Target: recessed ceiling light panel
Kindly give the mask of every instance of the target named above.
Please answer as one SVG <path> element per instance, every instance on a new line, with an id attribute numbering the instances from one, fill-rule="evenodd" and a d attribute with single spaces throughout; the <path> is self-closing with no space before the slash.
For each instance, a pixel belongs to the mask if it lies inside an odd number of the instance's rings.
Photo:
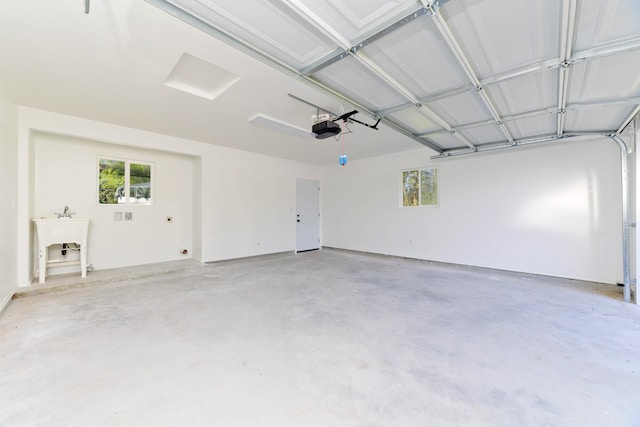
<path id="1" fill-rule="evenodd" d="M 165 80 L 164 85 L 180 90 L 187 93 L 208 99 L 213 100 L 229 88 L 240 79 L 240 76 L 192 55 L 184 53 L 174 67 Z"/>

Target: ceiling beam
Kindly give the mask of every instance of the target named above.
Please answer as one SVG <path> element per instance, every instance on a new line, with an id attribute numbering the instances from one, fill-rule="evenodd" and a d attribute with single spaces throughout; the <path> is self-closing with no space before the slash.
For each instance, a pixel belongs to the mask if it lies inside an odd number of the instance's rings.
<path id="1" fill-rule="evenodd" d="M 550 107 L 545 109 L 538 109 L 503 117 L 503 121 L 507 123 L 511 121 L 526 119 L 526 118 L 535 117 L 546 114 L 553 114 L 557 112 L 556 107 Z M 455 126 L 454 129 L 457 132 L 479 127 L 494 125 L 496 123 L 492 120 L 484 120 Z M 443 131 L 434 131 L 430 132 L 416 134 L 421 137 L 426 137 L 443 134 Z"/>
<path id="2" fill-rule="evenodd" d="M 632 38 L 621 41 L 616 41 L 602 44 L 595 48 L 582 51 L 576 52 L 570 57 L 570 62 L 574 63 L 606 57 L 634 51 L 640 49 L 640 35 Z"/>
<path id="3" fill-rule="evenodd" d="M 513 138 L 503 122 L 493 102 L 483 87 L 470 62 L 466 56 L 457 40 L 449 28 L 442 15 L 437 2 L 433 1 L 421 0 L 422 4 L 430 13 L 438 30 L 445 40 L 449 48 L 462 68 L 487 109 L 509 142 L 513 144 Z"/>
<path id="4" fill-rule="evenodd" d="M 480 81 L 481 86 L 486 86 L 496 84 L 526 75 L 531 74 L 538 73 L 559 67 L 562 61 L 558 58 L 552 58 L 552 59 L 535 62 L 518 67 L 486 77 Z"/>
<path id="5" fill-rule="evenodd" d="M 440 159 L 473 154 L 502 149 L 511 148 L 516 146 L 527 145 L 552 141 L 559 139 L 556 135 L 547 135 L 545 136 L 516 140 L 516 144 L 511 144 L 506 142 L 502 142 L 478 145 L 476 150 L 472 150 L 464 148 L 460 148 L 448 150 L 441 154 L 433 156 L 430 159 Z"/>
<path id="6" fill-rule="evenodd" d="M 491 151 L 518 147 L 555 141 L 562 141 L 574 138 L 585 137 L 604 137 L 611 138 L 614 134 L 610 131 L 603 131 L 599 132 L 567 133 L 560 137 L 555 134 L 551 135 L 545 135 L 517 140 L 516 139 L 514 146 L 506 142 L 501 142 L 478 145 L 476 150 L 471 150 L 467 148 L 460 148 L 448 150 L 441 154 L 433 156 L 430 159 L 444 159 L 458 156 L 469 155 Z"/>
<path id="7" fill-rule="evenodd" d="M 564 132 L 565 117 L 568 92 L 570 81 L 570 67 L 572 64 L 570 61 L 572 52 L 573 40 L 573 35 L 576 13 L 576 0 L 563 0 L 562 7 L 562 18 L 559 49 L 561 62 L 559 70 L 558 92 L 557 101 L 557 122 L 556 133 L 560 138 Z"/>
<path id="8" fill-rule="evenodd" d="M 341 48 L 337 48 L 337 49 L 324 57 L 309 65 L 299 70 L 300 74 L 308 76 L 320 71 L 325 68 L 342 59 L 350 56 L 349 51 Z"/>
<path id="9" fill-rule="evenodd" d="M 443 91 L 437 92 L 426 97 L 419 98 L 419 104 L 425 104 L 437 101 L 437 100 L 461 94 L 474 89 L 471 84 L 465 84 L 454 88 L 447 89 Z M 383 109 L 377 111 L 378 115 L 382 116 L 406 109 L 415 106 L 413 103 L 407 102 L 393 106 Z"/>
<path id="10" fill-rule="evenodd" d="M 585 102 L 566 104 L 566 111 L 575 111 L 615 106 L 636 105 L 640 105 L 640 97 L 633 97 L 629 98 L 619 98 L 602 100 L 588 101 Z M 505 123 L 548 114 L 557 114 L 557 106 L 534 110 L 502 117 Z M 478 127 L 486 126 L 494 124 L 493 120 L 481 120 L 483 121 L 472 122 L 453 127 L 453 131 L 460 131 Z M 426 137 L 443 134 L 445 132 L 437 131 L 422 133 L 418 133 L 417 136 L 422 137 Z M 633 113 L 628 120 L 627 124 L 636 116 Z"/>
<path id="11" fill-rule="evenodd" d="M 626 98 L 617 98 L 596 100 L 573 103 L 567 104 L 567 110 L 580 110 L 585 109 L 605 107 L 616 106 L 635 105 L 640 104 L 640 97 L 628 97 Z"/>

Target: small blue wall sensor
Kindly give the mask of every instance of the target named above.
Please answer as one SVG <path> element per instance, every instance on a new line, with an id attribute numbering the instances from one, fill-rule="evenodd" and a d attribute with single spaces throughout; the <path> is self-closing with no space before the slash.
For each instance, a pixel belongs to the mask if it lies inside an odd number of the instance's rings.
<path id="1" fill-rule="evenodd" d="M 346 165 L 347 163 L 348 158 L 346 154 L 343 154 L 339 156 L 339 164 L 342 166 Z"/>

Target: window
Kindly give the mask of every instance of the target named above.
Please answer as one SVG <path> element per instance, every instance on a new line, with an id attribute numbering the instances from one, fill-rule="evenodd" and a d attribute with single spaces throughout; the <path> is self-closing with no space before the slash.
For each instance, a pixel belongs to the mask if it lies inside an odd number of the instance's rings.
<path id="1" fill-rule="evenodd" d="M 125 160 L 121 160 L 105 158 L 99 158 L 98 199 L 98 204 L 126 204 L 151 205 L 152 197 L 152 164 L 148 163 Z"/>
<path id="2" fill-rule="evenodd" d="M 407 170 L 402 172 L 402 206 L 438 206 L 438 185 L 437 168 L 425 168 L 423 169 Z"/>

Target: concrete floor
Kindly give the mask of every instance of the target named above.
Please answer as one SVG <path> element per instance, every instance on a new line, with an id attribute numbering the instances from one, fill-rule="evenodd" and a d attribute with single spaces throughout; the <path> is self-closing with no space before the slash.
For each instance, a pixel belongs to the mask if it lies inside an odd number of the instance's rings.
<path id="1" fill-rule="evenodd" d="M 131 279 L 116 278 L 29 295 L 13 300 L 0 318 L 0 426 L 338 426 L 379 427 L 400 426 L 640 426 L 640 306 L 622 302 L 617 289 L 580 282 L 374 256 L 331 250 L 293 255 L 281 255 L 181 268 L 156 274 L 138 274 Z"/>

